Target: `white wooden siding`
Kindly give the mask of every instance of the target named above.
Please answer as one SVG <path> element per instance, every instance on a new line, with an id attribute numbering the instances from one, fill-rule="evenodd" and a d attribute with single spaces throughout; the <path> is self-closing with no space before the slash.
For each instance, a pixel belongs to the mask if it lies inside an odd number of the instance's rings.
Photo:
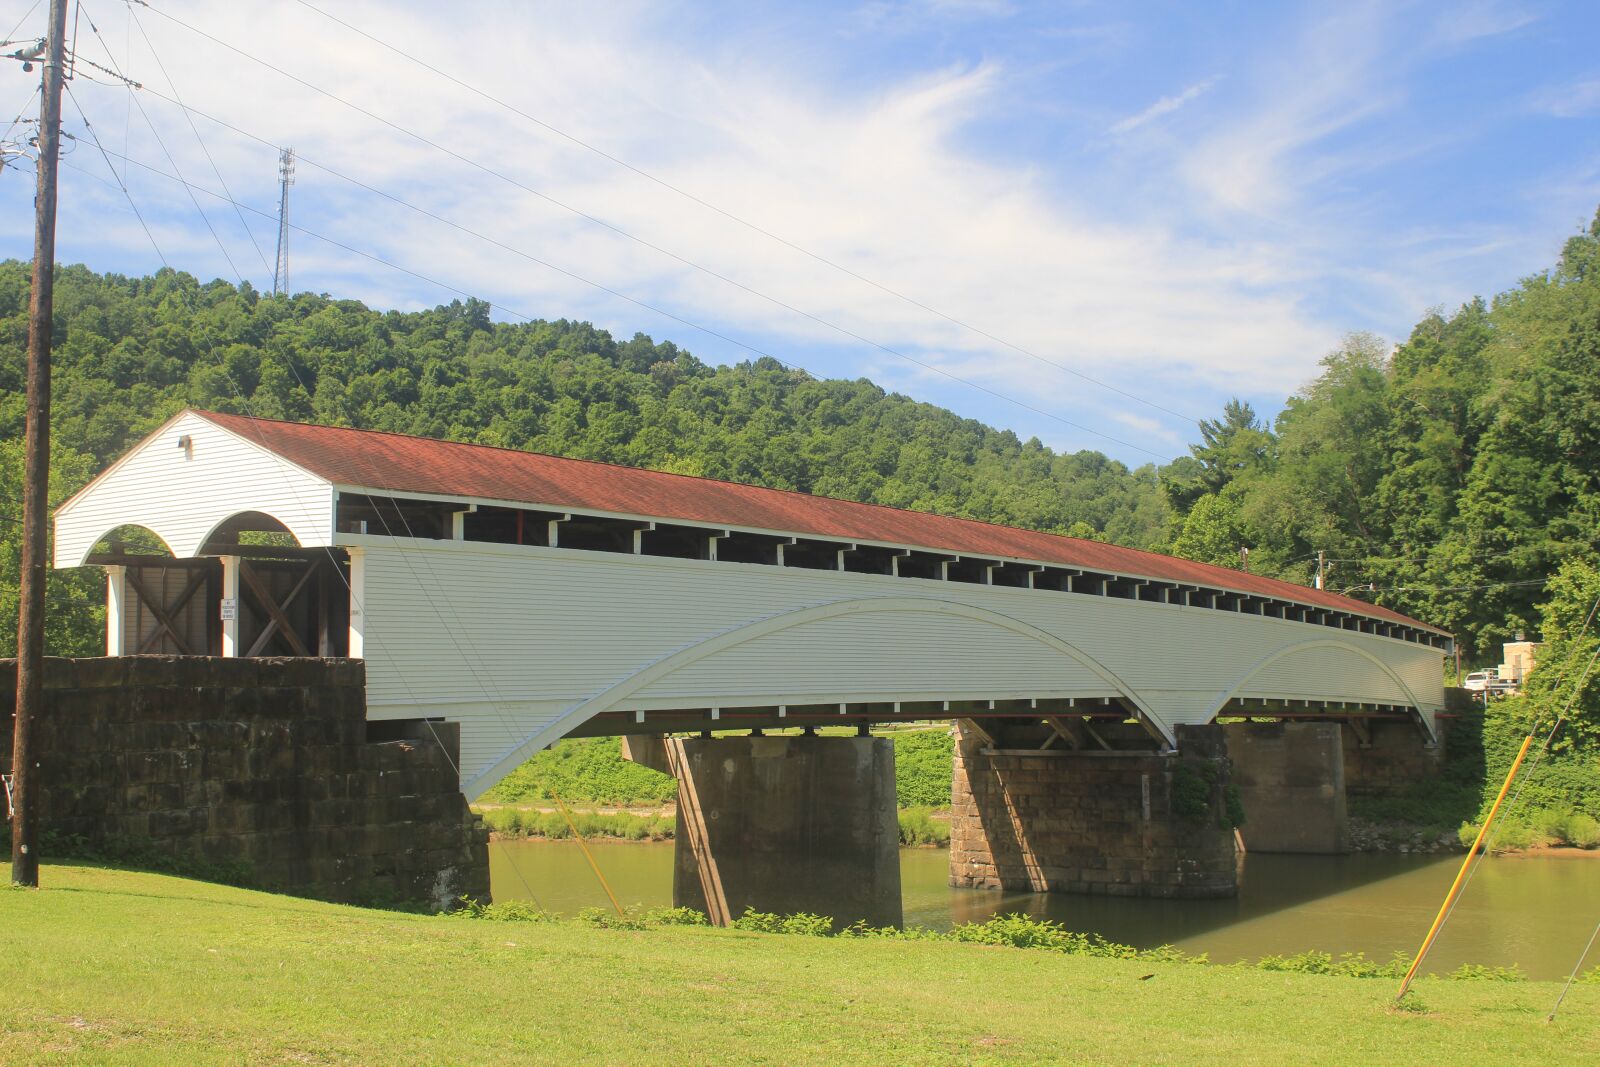
<path id="1" fill-rule="evenodd" d="M 366 548 L 363 603 L 370 712 L 375 718 L 443 714 L 463 722 L 463 785 L 476 794 L 493 783 L 484 774 L 532 743 L 542 745 L 573 728 L 578 707 L 677 652 L 684 664 L 604 707 L 591 704 L 582 713 L 656 708 L 1104 694 L 1106 678 L 1049 645 L 1064 641 L 1119 681 L 1160 728 L 1208 721 L 1228 696 L 1416 705 L 1430 715 L 1443 704 L 1441 651 L 1399 640 L 1250 615 L 1082 595 L 844 573 L 469 542 L 414 542 L 341 534 L 338 542 Z M 772 627 L 787 612 L 870 599 L 927 601 L 929 611 L 863 609 L 762 634 L 699 658 L 685 650 L 746 627 Z M 975 609 L 983 618 L 941 615 L 940 603 Z"/>
<path id="2" fill-rule="evenodd" d="M 333 486 L 270 452 L 192 413 L 183 413 L 147 439 L 57 511 L 55 521 L 55 564 L 59 567 L 79 566 L 98 540 L 117 527 L 130 524 L 144 527 L 159 535 L 176 557 L 194 557 L 217 525 L 242 511 L 262 511 L 281 521 L 304 546 L 322 546 L 331 543 L 334 511 Z M 179 438 L 190 437 L 192 448 L 179 448 Z"/>

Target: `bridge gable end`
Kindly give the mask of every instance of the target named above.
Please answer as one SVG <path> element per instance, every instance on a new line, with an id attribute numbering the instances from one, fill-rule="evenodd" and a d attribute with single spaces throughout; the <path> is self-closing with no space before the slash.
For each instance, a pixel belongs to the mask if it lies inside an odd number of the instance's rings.
<path id="1" fill-rule="evenodd" d="M 198 555 L 212 531 L 240 513 L 259 512 L 277 519 L 303 546 L 329 545 L 333 539 L 333 486 L 268 450 L 187 410 L 160 427 L 56 510 L 55 523 L 55 566 L 80 567 L 102 537 L 121 526 L 141 526 L 157 535 L 179 559 Z"/>

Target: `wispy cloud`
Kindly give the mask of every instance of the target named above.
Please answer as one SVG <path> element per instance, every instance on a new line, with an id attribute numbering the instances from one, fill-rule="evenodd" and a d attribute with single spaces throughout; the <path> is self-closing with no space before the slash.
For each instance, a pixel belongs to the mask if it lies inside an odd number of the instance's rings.
<path id="1" fill-rule="evenodd" d="M 1218 208 L 1245 215 L 1284 219 L 1304 191 L 1349 167 L 1362 165 L 1370 156 L 1367 148 L 1334 150 L 1327 147 L 1334 136 L 1392 109 L 1400 99 L 1390 53 L 1385 48 L 1393 29 L 1388 11 L 1379 5 L 1351 5 L 1332 17 L 1301 26 L 1294 37 L 1279 44 L 1272 56 L 1260 58 L 1237 76 L 1246 83 L 1246 105 L 1238 107 L 1194 138 L 1181 164 L 1182 174 Z"/>
<path id="2" fill-rule="evenodd" d="M 869 0 L 853 13 L 853 20 L 862 27 L 878 31 L 908 31 L 941 22 L 1008 18 L 1016 14 L 1016 5 L 1009 0 Z"/>
<path id="3" fill-rule="evenodd" d="M 1486 38 L 1503 35 L 1538 21 L 1538 15 L 1519 8 L 1509 8 L 1492 0 L 1481 0 L 1475 3 L 1461 3 L 1449 5 L 1438 17 L 1435 27 L 1435 37 L 1439 42 L 1448 46 L 1455 46 Z"/>
<path id="4" fill-rule="evenodd" d="M 1576 118 L 1600 112 L 1600 78 L 1595 78 L 1560 87 L 1549 88 L 1535 95 L 1531 103 L 1535 112 L 1563 118 Z"/>
<path id="5" fill-rule="evenodd" d="M 1123 134 L 1177 110 L 1205 93 L 1215 85 L 1219 78 L 1214 76 L 1192 85 L 1175 95 L 1164 96 L 1137 114 L 1125 118 L 1110 127 L 1109 132 L 1113 134 Z"/>
<path id="6" fill-rule="evenodd" d="M 172 0 L 181 17 L 548 196 L 547 200 L 318 96 L 135 9 L 188 100 L 278 144 L 493 238 L 496 248 L 302 163 L 291 220 L 377 258 L 363 259 L 297 231 L 291 235 L 293 285 L 408 309 L 472 292 L 510 313 L 590 319 L 625 336 L 638 329 L 675 340 L 713 362 L 749 357 L 741 341 L 825 374 L 870 375 L 887 386 L 1077 448 L 1103 445 L 819 323 L 818 318 L 996 392 L 1160 451 L 1182 440 L 1185 424 L 1049 365 L 1057 362 L 1187 414 L 1205 415 L 1234 391 L 1263 399 L 1300 385 L 1345 328 L 1403 329 L 1423 307 L 1470 294 L 1467 263 L 1536 268 L 1514 220 L 1419 220 L 1415 228 L 1359 217 L 1394 160 L 1429 136 L 1384 125 L 1404 110 L 1427 36 L 1433 15 L 1354 0 L 1334 16 L 1285 21 L 1270 40 L 1232 34 L 1193 71 L 1145 70 L 1146 97 L 1190 83 L 1113 125 L 1091 89 L 1092 63 L 1051 84 L 1026 66 L 1051 50 L 991 51 L 979 28 L 1010 5 L 916 0 L 880 9 L 954 24 L 963 47 L 922 61 L 922 52 L 844 79 L 823 41 L 797 61 L 792 39 L 761 25 L 686 26 L 695 5 L 412 5 L 353 0 L 342 16 L 685 191 L 1044 359 L 1036 359 L 883 292 L 599 158 L 282 0 L 265 0 L 262 12 L 204 0 Z M 143 234 L 110 190 L 69 169 L 63 202 L 95 207 L 62 215 L 62 255 L 103 269 L 140 270 L 151 265 Z M 174 264 L 207 277 L 229 272 L 180 189 L 135 172 L 134 191 Z M 233 193 L 271 215 L 276 205 L 276 152 L 200 122 Z M 209 169 L 180 113 L 149 96 L 144 101 L 188 178 L 210 186 Z M 127 102 L 122 90 L 81 80 L 73 90 L 120 152 Z M 26 183 L 0 183 L 0 254 L 28 255 Z M 236 262 L 260 285 L 262 268 L 228 208 L 203 199 Z M 118 65 L 166 90 L 136 33 L 129 54 L 115 41 Z M 734 286 L 555 205 L 553 198 L 749 288 Z M 1591 106 L 1585 81 L 1539 98 L 1552 114 Z M 127 152 L 166 165 L 135 109 Z M 875 60 L 885 43 L 841 28 L 843 47 Z M 467 59 L 428 50 L 449 40 L 493 40 Z M 1583 170 L 1556 206 L 1567 215 L 1596 180 Z M 1183 116 L 1183 137 L 1157 137 L 1159 120 L 1213 93 Z M 1015 105 L 1062 104 L 1046 121 L 1018 123 Z M 248 215 L 269 257 L 273 220 Z M 1074 137 L 1093 142 L 1093 153 L 1051 155 Z M 71 166 L 102 167 L 81 141 Z M 987 61 L 951 63 L 973 43 Z M 613 293 L 665 309 L 663 317 Z M 1583 68 L 1541 77 L 1588 77 Z"/>

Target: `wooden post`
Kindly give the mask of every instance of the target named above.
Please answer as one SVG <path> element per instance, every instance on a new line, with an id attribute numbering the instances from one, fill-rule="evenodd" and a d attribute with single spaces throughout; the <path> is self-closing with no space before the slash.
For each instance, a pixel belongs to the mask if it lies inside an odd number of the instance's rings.
<path id="1" fill-rule="evenodd" d="M 237 658 L 243 653 L 240 644 L 240 617 L 242 610 L 240 595 L 240 556 L 223 556 L 221 560 L 222 566 L 222 590 L 220 604 L 222 628 L 222 657 Z"/>
<path id="2" fill-rule="evenodd" d="M 124 616 L 126 601 L 126 568 L 122 566 L 107 566 L 105 570 L 107 580 L 106 655 L 112 657 L 124 655 L 126 624 Z"/>
<path id="3" fill-rule="evenodd" d="M 11 790 L 12 882 L 26 886 L 38 886 L 36 779 L 39 757 L 32 749 L 33 722 L 44 712 L 43 672 L 49 457 L 50 381 L 57 188 L 67 0 L 52 0 L 42 85 L 38 141 L 35 244 L 29 318 L 23 519 L 15 715 Z"/>
<path id="4" fill-rule="evenodd" d="M 347 647 L 347 654 L 350 658 L 359 659 L 364 658 L 365 650 L 365 550 L 360 548 L 349 548 L 349 629 Z"/>

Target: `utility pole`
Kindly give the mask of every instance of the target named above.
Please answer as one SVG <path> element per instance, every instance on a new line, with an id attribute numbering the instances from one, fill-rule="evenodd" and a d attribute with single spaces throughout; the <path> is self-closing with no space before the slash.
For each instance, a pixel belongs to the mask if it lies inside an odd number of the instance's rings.
<path id="1" fill-rule="evenodd" d="M 26 886 L 38 886 L 36 757 L 31 745 L 34 723 L 43 710 L 43 654 L 50 430 L 50 367 L 53 309 L 53 279 L 61 102 L 64 72 L 67 0 L 51 0 L 38 133 L 36 234 L 29 313 L 23 524 L 12 779 L 10 786 L 12 845 L 12 882 Z"/>
<path id="2" fill-rule="evenodd" d="M 1317 553 L 1317 566 L 1315 580 L 1315 589 L 1322 590 L 1325 586 L 1325 551 L 1319 550 Z"/>
<path id="3" fill-rule="evenodd" d="M 273 283 L 273 296 L 287 295 L 288 284 L 288 211 L 289 189 L 294 183 L 294 149 L 287 146 L 280 151 L 280 200 L 279 223 Z"/>

